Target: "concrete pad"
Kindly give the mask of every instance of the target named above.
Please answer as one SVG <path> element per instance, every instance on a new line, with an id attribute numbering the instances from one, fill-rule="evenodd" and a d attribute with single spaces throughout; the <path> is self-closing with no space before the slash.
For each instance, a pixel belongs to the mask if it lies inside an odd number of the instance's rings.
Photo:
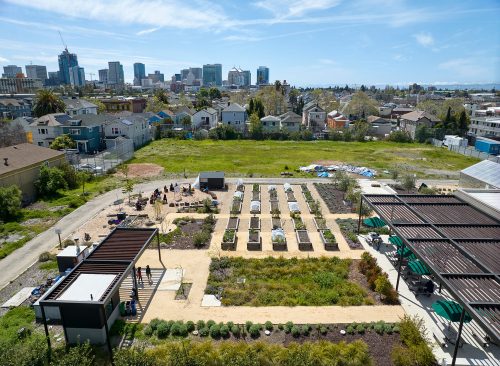
<path id="1" fill-rule="evenodd" d="M 204 307 L 220 307 L 221 305 L 221 301 L 216 298 L 215 295 L 204 295 L 202 301 L 201 306 Z"/>
<path id="2" fill-rule="evenodd" d="M 184 276 L 185 272 L 184 270 L 179 268 L 173 269 L 166 269 L 165 273 L 158 287 L 158 291 L 176 291 L 180 288 L 182 280 Z"/>
<path id="3" fill-rule="evenodd" d="M 31 294 L 31 292 L 36 288 L 34 287 L 24 287 L 1 306 L 3 308 L 16 307 L 22 304 Z"/>

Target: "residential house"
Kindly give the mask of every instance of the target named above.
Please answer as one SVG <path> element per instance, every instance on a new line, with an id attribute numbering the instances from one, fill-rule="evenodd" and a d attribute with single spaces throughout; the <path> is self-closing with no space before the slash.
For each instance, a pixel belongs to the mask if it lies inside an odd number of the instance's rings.
<path id="1" fill-rule="evenodd" d="M 109 113 L 115 113 L 123 111 L 129 111 L 133 113 L 140 113 L 144 112 L 148 101 L 144 98 L 140 98 L 130 97 L 128 98 L 109 98 L 100 100 L 106 107 L 106 111 Z"/>
<path id="2" fill-rule="evenodd" d="M 392 119 L 395 119 L 402 116 L 403 115 L 411 112 L 414 111 L 414 108 L 406 107 L 396 107 L 392 109 L 391 116 Z"/>
<path id="3" fill-rule="evenodd" d="M 390 120 L 381 117 L 375 116 L 368 116 L 367 121 L 370 125 L 370 130 L 369 128 L 368 134 L 372 136 L 383 137 L 390 134 L 392 129 L 392 124 Z"/>
<path id="4" fill-rule="evenodd" d="M 19 187 L 22 192 L 22 198 L 24 203 L 28 203 L 34 200 L 36 195 L 35 188 L 35 182 L 39 176 L 40 167 L 44 164 L 50 167 L 58 166 L 65 161 L 65 153 L 51 149 L 34 145 L 29 143 L 0 148 L 0 186 L 5 187 L 15 185 Z"/>
<path id="5" fill-rule="evenodd" d="M 190 129 L 191 127 L 192 121 L 192 117 L 195 111 L 185 106 L 180 106 L 175 108 L 174 109 L 174 116 L 173 120 L 174 122 L 175 128 L 179 128 Z M 186 117 L 190 119 L 190 124 L 189 126 L 184 123 L 184 121 Z"/>
<path id="6" fill-rule="evenodd" d="M 279 132 L 281 127 L 280 122 L 281 124 L 281 119 L 278 117 L 270 115 L 269 115 L 260 119 L 263 128 L 263 132 L 267 133 L 274 132 Z"/>
<path id="7" fill-rule="evenodd" d="M 151 137 L 150 128 L 146 116 L 137 114 L 132 116 L 115 118 L 104 123 L 104 133 L 107 146 L 108 144 L 108 140 L 113 140 L 119 137 L 127 138 L 133 141 L 134 150 L 151 141 Z"/>
<path id="8" fill-rule="evenodd" d="M 31 117 L 31 110 L 32 106 L 31 104 L 31 100 L 27 99 L 13 98 L 0 98 L 0 118 L 10 119 L 14 119 L 20 117 Z"/>
<path id="9" fill-rule="evenodd" d="M 97 115 L 98 107 L 94 104 L 83 99 L 77 98 L 65 98 L 63 100 L 66 106 L 65 110 L 68 115 L 72 116 L 76 116 L 90 114 Z"/>
<path id="10" fill-rule="evenodd" d="M 243 132 L 245 131 L 246 122 L 248 118 L 246 109 L 237 103 L 233 103 L 223 109 L 221 119 L 222 117 L 222 124 L 224 125 L 233 127 L 236 131 Z"/>
<path id="11" fill-rule="evenodd" d="M 336 110 L 334 110 L 327 114 L 327 126 L 331 129 L 341 129 L 348 128 L 350 122 L 348 118 L 343 115 L 343 114 Z"/>
<path id="12" fill-rule="evenodd" d="M 400 126 L 402 130 L 409 132 L 411 137 L 415 139 L 415 132 L 417 127 L 421 125 L 425 125 L 427 127 L 432 128 L 437 123 L 441 121 L 438 118 L 424 111 L 417 110 L 403 115 L 400 118 Z"/>
<path id="13" fill-rule="evenodd" d="M 218 117 L 217 112 L 214 108 L 207 108 L 197 112 L 193 114 L 192 118 L 192 122 L 193 128 L 198 129 L 204 129 L 208 130 L 212 128 L 217 126 L 218 121 Z"/>
<path id="14" fill-rule="evenodd" d="M 300 131 L 301 126 L 302 122 L 302 117 L 299 115 L 291 111 L 289 111 L 279 116 L 280 120 L 281 131 L 286 132 L 296 132 Z"/>
<path id="15" fill-rule="evenodd" d="M 313 101 L 306 104 L 303 108 L 302 124 L 313 133 L 319 133 L 325 129 L 326 116 L 326 112 L 314 101 Z"/>
<path id="16" fill-rule="evenodd" d="M 45 115 L 36 119 L 29 125 L 29 129 L 31 133 L 32 139 L 32 143 L 38 146 L 45 147 L 50 147 L 50 145 L 56 137 L 62 134 L 62 125 L 71 119 L 71 117 L 64 113 L 54 113 Z"/>

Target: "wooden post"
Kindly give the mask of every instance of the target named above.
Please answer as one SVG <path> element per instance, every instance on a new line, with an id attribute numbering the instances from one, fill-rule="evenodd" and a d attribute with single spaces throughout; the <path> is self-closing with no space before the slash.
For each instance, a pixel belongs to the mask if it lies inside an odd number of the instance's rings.
<path id="1" fill-rule="evenodd" d="M 360 234 L 360 230 L 362 214 L 363 197 L 362 195 L 361 197 L 359 210 L 358 225 L 357 233 L 358 235 Z"/>

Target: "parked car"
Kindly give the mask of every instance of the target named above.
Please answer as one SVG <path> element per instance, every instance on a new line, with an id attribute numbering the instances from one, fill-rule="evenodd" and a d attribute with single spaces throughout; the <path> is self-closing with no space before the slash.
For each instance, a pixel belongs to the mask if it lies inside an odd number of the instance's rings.
<path id="1" fill-rule="evenodd" d="M 103 172 L 103 168 L 99 166 L 96 166 L 92 164 L 82 164 L 78 166 L 77 165 L 77 170 L 83 171 L 87 171 L 96 174 L 102 174 Z"/>

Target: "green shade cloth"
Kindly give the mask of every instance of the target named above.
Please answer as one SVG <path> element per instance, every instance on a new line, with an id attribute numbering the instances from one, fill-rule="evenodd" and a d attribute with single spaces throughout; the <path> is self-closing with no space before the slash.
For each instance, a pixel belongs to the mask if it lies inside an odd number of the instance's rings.
<path id="1" fill-rule="evenodd" d="M 398 247 L 401 247 L 403 244 L 403 242 L 401 238 L 397 236 L 390 236 L 389 238 L 389 242 Z"/>
<path id="2" fill-rule="evenodd" d="M 461 313 L 463 309 L 461 305 L 454 301 L 450 300 L 439 300 L 432 304 L 432 307 L 438 315 L 450 321 L 455 322 L 461 321 L 460 320 Z M 464 318 L 464 322 L 467 323 L 472 320 L 471 316 L 466 312 Z"/>
<path id="3" fill-rule="evenodd" d="M 369 227 L 378 228 L 386 226 L 386 223 L 378 217 L 372 217 L 370 218 L 364 219 L 363 222 L 364 225 Z"/>
<path id="4" fill-rule="evenodd" d="M 414 259 L 414 256 L 412 252 L 408 247 L 404 247 L 403 254 L 402 253 L 403 258 L 404 258 L 408 257 L 413 256 Z M 400 255 L 401 255 L 401 248 L 400 248 L 397 250 L 397 254 Z"/>
<path id="5" fill-rule="evenodd" d="M 408 266 L 411 270 L 413 272 L 420 275 L 430 275 L 430 271 L 428 269 L 421 261 L 417 260 L 413 260 L 408 263 Z"/>

